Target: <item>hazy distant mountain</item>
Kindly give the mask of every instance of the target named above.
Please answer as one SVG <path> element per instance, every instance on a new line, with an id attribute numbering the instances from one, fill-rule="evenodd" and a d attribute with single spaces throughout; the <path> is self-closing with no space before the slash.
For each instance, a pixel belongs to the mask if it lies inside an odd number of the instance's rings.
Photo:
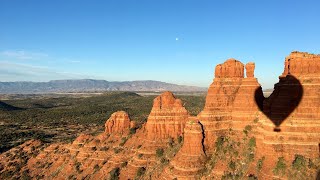
<path id="1" fill-rule="evenodd" d="M 172 84 L 158 81 L 150 81 L 152 80 L 144 81 L 134 81 L 112 82 L 101 80 L 84 79 L 80 80 L 55 80 L 47 82 L 0 82 L 0 94 L 18 94 L 45 93 L 68 92 L 88 92 L 111 91 L 162 91 L 166 90 L 178 92 L 185 92 L 206 91 L 206 88 L 199 87 L 193 86 L 188 86 Z"/>

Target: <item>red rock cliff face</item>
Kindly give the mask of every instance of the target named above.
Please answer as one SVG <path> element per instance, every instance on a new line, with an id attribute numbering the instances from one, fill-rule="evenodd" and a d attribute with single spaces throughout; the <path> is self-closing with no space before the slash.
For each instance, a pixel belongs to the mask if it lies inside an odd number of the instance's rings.
<path id="1" fill-rule="evenodd" d="M 180 99 L 176 99 L 172 93 L 167 91 L 161 94 L 161 95 L 154 99 L 154 103 L 146 124 L 147 139 L 151 140 L 155 140 L 168 139 L 169 137 L 176 138 L 182 135 L 185 124 L 189 114 L 185 108 L 184 108 Z"/>
<path id="2" fill-rule="evenodd" d="M 156 150 L 160 148 L 166 148 L 170 139 L 175 139 L 180 136 L 183 136 L 184 128 L 189 115 L 188 111 L 183 106 L 182 100 L 175 98 L 172 92 L 166 91 L 154 99 L 153 106 L 146 123 L 143 134 L 139 136 L 139 140 L 142 146 L 138 149 L 136 154 L 133 158 L 133 160 L 129 162 L 126 174 L 123 178 L 125 179 L 134 177 L 137 169 L 140 167 L 151 167 L 156 165 L 157 161 Z"/>
<path id="3" fill-rule="evenodd" d="M 203 144 L 204 139 L 202 126 L 198 120 L 194 116 L 186 123 L 186 127 L 184 129 L 184 142 L 182 147 L 170 163 L 169 167 L 165 169 L 164 174 L 165 179 L 172 179 L 176 178 L 181 179 L 199 179 L 199 173 L 205 166 L 205 161 L 206 157 Z"/>
<path id="4" fill-rule="evenodd" d="M 302 155 L 314 159 L 319 157 L 320 147 L 320 95 L 319 91 L 320 87 L 320 72 L 316 70 L 320 64 L 320 56 L 306 53 L 293 52 L 286 58 L 284 72 L 279 78 L 279 83 L 276 84 L 274 91 L 269 98 L 264 101 L 263 111 L 265 115 L 261 115 L 260 120 L 261 124 L 258 128 L 259 133 L 257 142 L 258 156 L 266 156 L 266 165 L 263 170 L 264 174 L 263 178 L 270 178 L 273 176 L 272 169 L 275 165 L 279 157 L 284 157 L 287 162 L 292 162 L 296 154 Z"/>
<path id="5" fill-rule="evenodd" d="M 283 76 L 285 76 L 289 74 L 293 75 L 297 77 L 302 76 L 311 76 L 309 77 L 317 76 L 319 75 L 320 63 L 320 56 L 318 55 L 301 52 L 293 51 L 287 58 L 286 56 L 285 63 L 284 71 L 282 75 Z"/>
<path id="6" fill-rule="evenodd" d="M 225 63 L 217 65 L 215 69 L 215 77 L 213 83 L 210 85 L 206 99 L 206 103 L 203 111 L 198 116 L 199 119 L 204 126 L 206 136 L 205 141 L 205 146 L 209 153 L 214 148 L 213 144 L 218 136 L 223 135 L 225 130 L 232 128 L 236 130 L 242 130 L 247 124 L 252 122 L 258 116 L 259 108 L 255 100 L 255 95 L 262 103 L 263 97 L 262 90 L 256 78 L 254 78 L 254 70 L 255 66 L 253 62 L 246 65 L 246 72 L 247 78 L 244 78 L 244 66 L 241 62 L 234 59 L 228 59 Z"/>
<path id="7" fill-rule="evenodd" d="M 244 76 L 244 66 L 242 63 L 237 60 L 233 59 L 228 59 L 225 63 L 217 65 L 215 69 L 215 77 L 218 78 L 243 78 Z"/>

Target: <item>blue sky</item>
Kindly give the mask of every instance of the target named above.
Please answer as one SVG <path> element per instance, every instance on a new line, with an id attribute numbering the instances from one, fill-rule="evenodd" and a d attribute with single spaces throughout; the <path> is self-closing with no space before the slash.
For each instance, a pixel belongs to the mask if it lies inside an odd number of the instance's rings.
<path id="1" fill-rule="evenodd" d="M 263 88 L 272 88 L 283 70 L 284 57 L 294 50 L 304 51 L 320 54 L 320 10 L 320 1 L 302 1 L 276 0 L 260 1 L 252 0 L 234 1 L 226 0 L 214 1 L 196 0 L 192 1 L 184 0 L 106 0 L 102 1 L 74 0 L 0 0 L 0 81 L 46 81 L 54 79 L 80 79 L 84 78 L 103 79 L 111 81 L 146 80 L 157 80 L 173 83 L 208 87 L 212 81 L 215 66 L 229 58 L 235 58 L 245 63 L 252 61 L 256 63 L 256 75 Z"/>

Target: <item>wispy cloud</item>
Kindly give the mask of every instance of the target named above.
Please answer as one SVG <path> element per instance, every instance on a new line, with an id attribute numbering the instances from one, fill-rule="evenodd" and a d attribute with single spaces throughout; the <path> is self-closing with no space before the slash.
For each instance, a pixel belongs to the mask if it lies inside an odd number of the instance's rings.
<path id="1" fill-rule="evenodd" d="M 82 61 L 74 60 L 72 60 L 68 62 L 72 63 L 80 63 Z"/>
<path id="2" fill-rule="evenodd" d="M 26 64 L 7 62 L 9 61 L 0 61 L 0 81 L 18 81 L 16 80 L 23 81 L 44 81 L 58 79 L 76 79 L 89 78 L 93 78 L 92 76 L 84 75 L 85 74 L 76 73 L 61 71 L 57 71 L 48 67 L 44 66 L 35 66 Z"/>
<path id="3" fill-rule="evenodd" d="M 1 55 L 8 58 L 13 58 L 23 60 L 38 60 L 46 58 L 50 57 L 49 56 L 48 54 L 39 52 L 33 52 L 22 50 L 8 50 L 0 52 L 0 56 Z"/>

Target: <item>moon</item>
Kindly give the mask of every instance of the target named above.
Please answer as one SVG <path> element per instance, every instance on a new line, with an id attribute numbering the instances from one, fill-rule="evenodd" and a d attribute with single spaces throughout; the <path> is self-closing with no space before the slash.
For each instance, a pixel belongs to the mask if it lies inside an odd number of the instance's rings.
<path id="1" fill-rule="evenodd" d="M 175 38 L 176 41 L 180 40 L 178 39 L 180 38 Z"/>

